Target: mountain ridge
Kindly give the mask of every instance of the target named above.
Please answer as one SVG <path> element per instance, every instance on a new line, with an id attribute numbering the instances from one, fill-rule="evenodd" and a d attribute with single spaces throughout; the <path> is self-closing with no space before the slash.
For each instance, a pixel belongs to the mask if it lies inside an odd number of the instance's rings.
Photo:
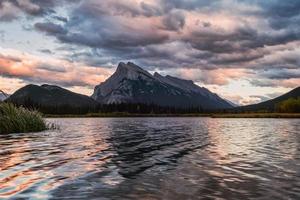
<path id="1" fill-rule="evenodd" d="M 276 108 L 276 104 L 277 104 L 290 98 L 296 98 L 300 97 L 300 86 L 296 88 L 295 88 L 288 92 L 278 97 L 262 102 L 255 104 L 243 106 L 237 107 L 232 110 L 237 111 L 249 111 L 253 112 L 262 111 L 262 110 L 270 112 L 274 112 Z"/>
<path id="2" fill-rule="evenodd" d="M 19 89 L 6 100 L 6 101 L 22 105 L 26 104 L 26 101 L 30 101 L 35 104 L 38 104 L 42 106 L 63 106 L 65 105 L 73 107 L 85 107 L 96 106 L 98 103 L 88 96 L 72 92 L 68 90 L 55 85 L 44 84 L 40 86 L 32 84 L 29 84 Z"/>
<path id="3" fill-rule="evenodd" d="M 121 103 L 137 103 L 156 104 L 161 106 L 188 107 L 201 107 L 208 110 L 213 109 L 220 109 L 231 108 L 233 106 L 216 94 L 211 92 L 207 89 L 194 84 L 194 82 L 190 80 L 186 80 L 170 76 L 163 76 L 156 72 L 153 76 L 152 74 L 135 64 L 130 62 L 126 63 L 120 62 L 114 74 L 105 81 L 96 86 L 93 94 L 91 97 L 100 103 L 104 104 Z"/>

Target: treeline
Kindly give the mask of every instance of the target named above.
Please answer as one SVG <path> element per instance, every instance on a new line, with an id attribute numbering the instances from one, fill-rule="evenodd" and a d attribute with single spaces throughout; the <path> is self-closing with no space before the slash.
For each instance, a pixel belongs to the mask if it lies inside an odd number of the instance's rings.
<path id="1" fill-rule="evenodd" d="M 181 114 L 202 113 L 206 112 L 200 107 L 195 107 L 183 108 L 164 106 L 160 106 L 153 104 L 132 103 L 110 104 L 99 104 L 95 106 L 83 106 L 61 105 L 45 105 L 33 102 L 31 99 L 26 99 L 21 102 L 10 102 L 17 106 L 21 106 L 31 110 L 37 110 L 42 113 L 45 114 L 62 115 L 67 114 L 82 115 L 90 113 L 118 113 L 141 114 Z"/>
<path id="2" fill-rule="evenodd" d="M 153 104 L 132 103 L 110 104 L 107 105 L 99 104 L 95 106 L 85 106 L 67 105 L 69 104 L 61 105 L 46 105 L 35 103 L 30 99 L 26 99 L 21 102 L 10 102 L 17 106 L 21 106 L 27 108 L 31 110 L 37 110 L 43 114 L 64 115 L 72 114 L 77 115 L 84 115 L 90 113 L 118 113 L 141 114 L 191 114 L 214 113 L 218 114 L 227 113 L 268 113 L 272 112 L 285 113 L 300 113 L 300 97 L 297 98 L 291 98 L 264 109 L 262 108 L 258 110 L 253 110 L 246 108 L 241 107 L 232 109 L 212 110 L 206 110 L 200 107 L 195 107 L 191 106 L 187 108 L 183 108 L 164 106 L 160 106 Z"/>
<path id="3" fill-rule="evenodd" d="M 153 104 L 148 104 L 134 103 L 136 104 L 128 103 L 120 103 L 122 104 L 117 104 L 99 105 L 98 110 L 98 112 L 106 113 L 119 112 L 125 112 L 135 114 L 182 114 L 197 113 L 201 113 L 206 112 L 200 107 L 195 107 L 183 108 L 164 106 L 160 106 Z"/>
<path id="4" fill-rule="evenodd" d="M 300 97 L 296 98 L 290 98 L 277 104 L 276 103 L 275 110 L 276 112 L 285 113 L 300 113 Z"/>

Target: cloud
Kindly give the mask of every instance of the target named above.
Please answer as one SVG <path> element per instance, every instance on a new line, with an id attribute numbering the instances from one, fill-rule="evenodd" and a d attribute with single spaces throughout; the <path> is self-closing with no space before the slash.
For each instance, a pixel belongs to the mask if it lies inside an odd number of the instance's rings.
<path id="1" fill-rule="evenodd" d="M 67 32 L 68 31 L 61 26 L 50 22 L 45 22 L 47 23 L 37 23 L 34 25 L 36 29 L 42 32 L 44 32 L 50 35 L 65 35 Z"/>
<path id="2" fill-rule="evenodd" d="M 275 88 L 277 87 L 294 88 L 299 87 L 300 83 L 300 78 L 280 79 L 282 80 L 273 79 L 261 78 L 253 78 L 255 79 L 250 79 L 250 83 L 254 86 L 261 87 L 271 87 Z"/>
<path id="3" fill-rule="evenodd" d="M 270 98 L 266 96 L 258 95 L 250 95 L 250 98 L 258 99 L 255 101 L 259 102 L 263 102 L 269 100 L 270 100 Z"/>
<path id="4" fill-rule="evenodd" d="M 299 1 L 293 0 L 282 1 L 278 0 L 265 1 L 255 0 L 245 0 L 241 1 L 229 0 L 213 0 L 209 1 L 199 0 L 112 0 L 108 1 L 92 0 L 75 0 L 71 1 L 61 0 L 44 1 L 36 0 L 0 0 L 0 21 L 11 22 L 20 17 L 34 28 L 26 31 L 35 31 L 55 40 L 55 48 L 47 50 L 42 46 L 37 49 L 45 55 L 60 57 L 58 62 L 44 63 L 42 59 L 30 58 L 35 61 L 34 67 L 29 67 L 29 62 L 24 64 L 26 58 L 18 55 L 19 62 L 26 66 L 29 72 L 57 74 L 64 85 L 63 78 L 69 84 L 83 85 L 91 82 L 80 78 L 79 83 L 69 71 L 75 70 L 78 75 L 79 71 L 74 67 L 75 63 L 85 71 L 90 68 L 95 69 L 100 66 L 104 66 L 108 69 L 112 69 L 118 62 L 130 60 L 151 71 L 158 70 L 166 74 L 171 74 L 194 80 L 202 84 L 221 86 L 227 85 L 236 80 L 242 79 L 257 87 L 285 87 L 289 88 L 299 86 L 300 46 L 300 6 Z M 18 66 L 18 61 L 12 61 L 7 58 L 1 63 L 6 66 L 13 62 Z M 26 68 L 19 69 L 28 80 L 30 76 L 26 74 Z M 6 76 L 13 72 L 13 68 L 9 68 L 10 73 L 6 72 Z M 64 77 L 63 73 L 69 74 Z"/>
<path id="5" fill-rule="evenodd" d="M 171 72 L 170 73 L 175 75 L 189 80 L 193 80 L 196 82 L 201 82 L 202 84 L 215 85 L 224 85 L 228 84 L 230 80 L 235 80 L 239 79 L 244 76 L 248 73 L 250 73 L 243 69 L 224 69 L 206 70 L 196 69 L 190 68 L 192 69 L 178 69 L 174 72 L 175 71 Z"/>
<path id="6" fill-rule="evenodd" d="M 54 54 L 51 50 L 47 49 L 39 49 L 40 52 L 47 54 Z"/>
<path id="7" fill-rule="evenodd" d="M 9 2 L 7 1 L 0 1 L 0 21 L 11 21 L 15 19 L 16 17 L 17 19 L 16 13 L 20 12 L 19 11 L 19 9 Z"/>
<path id="8" fill-rule="evenodd" d="M 0 47 L 0 52 L 5 52 L 5 54 L 0 54 L 0 76 L 5 77 L 17 78 L 28 82 L 35 83 L 46 83 L 55 84 L 67 87 L 75 86 L 79 86 L 91 88 L 103 81 L 111 74 L 111 70 L 103 68 L 87 66 L 81 63 L 72 63 L 64 60 L 54 59 L 40 59 L 39 57 L 21 52 L 9 49 L 1 49 Z"/>
<path id="9" fill-rule="evenodd" d="M 39 13 L 43 10 L 42 9 L 39 5 L 32 2 L 30 1 L 32 0 L 16 0 L 16 5 L 26 12 L 27 13 L 33 15 L 41 14 Z"/>
<path id="10" fill-rule="evenodd" d="M 228 100 L 229 100 L 236 105 L 241 105 L 241 103 L 244 99 L 242 96 L 238 95 L 222 95 L 222 97 Z"/>
<path id="11" fill-rule="evenodd" d="M 171 12 L 163 18 L 163 21 L 162 21 L 165 26 L 167 30 L 175 30 L 175 31 L 179 30 L 183 28 L 185 24 L 185 17 L 183 12 L 179 11 L 174 11 L 172 12 Z"/>
<path id="12" fill-rule="evenodd" d="M 190 10 L 203 9 L 211 8 L 218 5 L 217 3 L 222 2 L 219 0 L 212 0 L 208 1 L 202 0 L 161 0 L 160 2 L 163 6 L 165 10 L 180 9 Z"/>
<path id="13" fill-rule="evenodd" d="M 0 0 L 0 22 L 3 21 L 12 21 L 18 18 L 24 14 L 26 15 L 33 16 L 39 16 L 50 15 L 55 13 L 55 8 L 62 5 L 76 3 L 80 2 L 82 0 Z M 64 21 L 64 17 L 57 16 L 57 19 L 62 20 Z"/>
<path id="14" fill-rule="evenodd" d="M 300 70 L 298 69 L 271 69 L 263 71 L 258 75 L 265 77 L 269 79 L 274 79 L 278 80 L 287 79 L 300 79 Z"/>
<path id="15" fill-rule="evenodd" d="M 57 66 L 49 64 L 43 63 L 39 63 L 41 64 L 37 64 L 36 69 L 43 70 L 44 70 L 48 72 L 66 73 L 67 71 L 65 67 Z"/>
<path id="16" fill-rule="evenodd" d="M 12 94 L 18 89 L 24 86 L 25 85 L 23 81 L 19 79 L 13 78 L 2 77 L 0 74 L 0 80 L 1 84 L 0 89 L 1 90 L 8 94 Z"/>
<path id="17" fill-rule="evenodd" d="M 206 62 L 206 67 L 213 67 L 225 64 L 230 66 L 258 60 L 272 53 L 265 50 L 266 47 L 285 44 L 299 40 L 300 31 L 296 28 L 279 31 L 269 26 L 269 21 L 263 21 L 261 18 L 267 15 L 277 15 L 270 11 L 276 5 L 276 1 L 266 5 L 259 2 L 252 3 L 247 1 L 238 2 L 232 1 L 236 9 L 232 9 L 230 3 L 221 0 L 209 1 L 176 1 L 153 0 L 145 2 L 137 0 L 123 1 L 107 1 L 88 0 L 82 1 L 69 12 L 68 20 L 65 20 L 63 24 L 55 24 L 51 22 L 41 22 L 34 24 L 37 29 L 56 38 L 61 42 L 68 44 L 84 46 L 90 48 L 101 49 L 103 56 L 109 55 L 114 60 L 120 60 L 127 59 L 129 55 L 139 63 L 151 63 L 144 58 L 157 56 L 149 55 L 156 44 L 161 49 L 175 42 L 188 44 L 191 48 L 184 49 L 190 56 L 186 57 L 184 63 L 191 63 L 194 67 Z M 167 60 L 162 56 L 152 63 L 161 67 L 166 63 L 172 63 L 173 58 Z M 199 60 L 198 54 L 211 54 L 208 58 L 203 57 Z M 141 50 L 148 53 L 142 55 Z M 198 49 L 199 53 L 195 54 Z"/>
<path id="18" fill-rule="evenodd" d="M 145 2 L 136 0 L 102 2 L 95 0 L 87 0 L 80 3 L 69 12 L 68 20 L 58 24 L 50 22 L 40 22 L 35 24 L 36 29 L 47 34 L 68 45 L 76 45 L 88 48 L 85 50 L 73 51 L 68 57 L 75 61 L 82 61 L 91 66 L 113 64 L 121 60 L 132 60 L 151 70 L 157 68 L 163 71 L 167 71 L 171 68 L 182 68 L 181 76 L 186 77 L 189 71 L 198 70 L 200 75 L 194 75 L 191 79 L 207 84 L 225 85 L 238 78 L 245 78 L 257 86 L 262 87 L 279 84 L 292 85 L 295 83 L 287 79 L 299 78 L 297 70 L 299 63 L 299 47 L 300 29 L 297 25 L 283 30 L 274 28 L 270 21 L 273 15 L 285 18 L 297 17 L 297 13 L 285 15 L 281 12 L 277 13 L 272 11 L 280 3 L 286 9 L 293 9 L 281 2 L 273 1 L 267 4 L 245 1 L 239 2 L 229 1 L 235 5 L 236 9 L 231 9 L 230 3 L 221 0 L 211 1 L 172 1 L 154 0 Z M 259 80 L 255 83 L 255 78 Z"/>
<path id="19" fill-rule="evenodd" d="M 240 105 L 249 105 L 256 104 L 261 102 L 261 99 L 256 97 L 251 97 L 253 98 L 247 98 L 243 99 L 240 101 Z"/>
<path id="20" fill-rule="evenodd" d="M 258 4 L 265 8 L 264 13 L 263 13 L 265 18 L 266 16 L 272 28 L 279 29 L 283 29 L 290 26 L 293 22 L 297 22 L 297 20 L 299 20 L 300 15 L 299 11 L 300 7 L 300 2 L 296 0 L 288 0 L 284 1 L 276 0 L 269 1 L 271 2 L 258 1 Z"/>

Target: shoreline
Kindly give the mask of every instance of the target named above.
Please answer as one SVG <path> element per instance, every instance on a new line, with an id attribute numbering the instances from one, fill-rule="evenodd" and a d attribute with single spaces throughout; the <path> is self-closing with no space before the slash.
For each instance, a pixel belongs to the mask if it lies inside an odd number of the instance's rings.
<path id="1" fill-rule="evenodd" d="M 199 117 L 220 118 L 300 118 L 300 113 L 224 113 L 202 114 L 141 114 L 119 113 L 89 113 L 91 114 L 77 115 L 70 114 L 62 115 L 55 115 L 45 114 L 44 117 L 47 118 L 129 118 L 127 117 L 137 118 L 142 117 L 140 118 L 145 118 L 149 117 L 149 118 L 170 117 Z"/>

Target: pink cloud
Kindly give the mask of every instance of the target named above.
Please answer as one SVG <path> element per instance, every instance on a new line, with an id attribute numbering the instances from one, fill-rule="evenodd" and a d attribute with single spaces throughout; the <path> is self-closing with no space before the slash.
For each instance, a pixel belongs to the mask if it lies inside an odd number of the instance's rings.
<path id="1" fill-rule="evenodd" d="M 249 72 L 245 69 L 240 69 L 222 68 L 211 70 L 206 70 L 190 68 L 191 69 L 178 69 L 176 73 L 178 75 L 183 78 L 198 81 L 205 84 L 218 85 L 224 85 L 228 84 L 231 80 L 234 80 L 243 78 L 251 76 L 251 73 Z"/>
<path id="2" fill-rule="evenodd" d="M 35 83 L 47 83 L 56 84 L 69 87 L 70 86 L 78 86 L 92 88 L 96 85 L 103 81 L 112 73 L 111 70 L 101 67 L 95 67 L 87 66 L 82 63 L 72 63 L 64 60 L 56 59 L 42 58 L 32 55 L 13 50 L 8 50 L 0 49 L 7 53 L 0 54 L 0 75 L 4 77 L 9 77 L 16 78 L 30 82 Z"/>

